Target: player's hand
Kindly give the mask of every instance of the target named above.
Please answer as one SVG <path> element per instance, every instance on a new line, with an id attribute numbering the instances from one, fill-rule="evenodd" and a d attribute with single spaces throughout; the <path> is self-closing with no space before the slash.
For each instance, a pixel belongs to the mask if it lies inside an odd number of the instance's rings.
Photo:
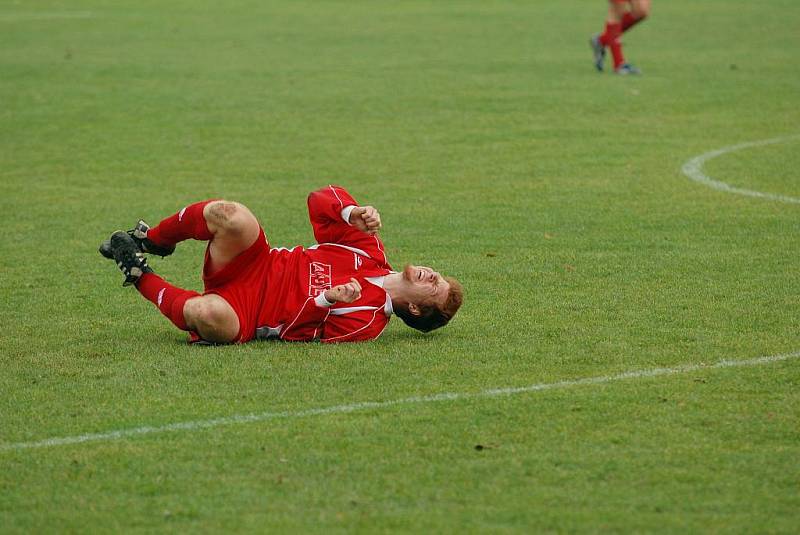
<path id="1" fill-rule="evenodd" d="M 336 302 L 351 303 L 357 300 L 361 297 L 361 292 L 362 288 L 359 282 L 352 277 L 350 282 L 345 284 L 336 286 L 330 289 L 325 291 L 324 296 L 329 302 L 338 303 Z"/>
<path id="2" fill-rule="evenodd" d="M 381 220 L 379 212 L 373 206 L 357 206 L 350 212 L 349 223 L 360 230 L 372 235 L 376 234 L 381 228 Z"/>

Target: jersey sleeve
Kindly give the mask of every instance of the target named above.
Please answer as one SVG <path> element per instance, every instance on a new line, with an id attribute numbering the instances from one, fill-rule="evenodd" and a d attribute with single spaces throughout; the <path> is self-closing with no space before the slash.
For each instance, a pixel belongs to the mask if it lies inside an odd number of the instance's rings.
<path id="1" fill-rule="evenodd" d="M 382 333 L 388 323 L 389 319 L 385 314 L 381 306 L 342 315 L 331 314 L 331 307 L 319 305 L 321 297 L 309 298 L 305 301 L 293 320 L 280 334 L 280 339 L 287 341 L 312 341 L 318 339 L 325 343 L 333 343 L 366 341 L 375 339 Z"/>
<path id="2" fill-rule="evenodd" d="M 320 306 L 315 298 L 309 297 L 303 304 L 293 319 L 281 332 L 280 339 L 288 341 L 312 341 L 318 338 L 322 332 L 322 328 L 330 313 L 330 308 L 326 306 Z"/>
<path id="3" fill-rule="evenodd" d="M 331 185 L 310 193 L 307 200 L 309 215 L 315 238 L 318 243 L 333 243 L 356 248 L 363 251 L 382 266 L 388 266 L 383 244 L 378 236 L 366 233 L 351 225 L 345 219 L 345 215 L 349 215 L 350 207 L 359 206 L 353 197 L 342 187 Z"/>
<path id="4" fill-rule="evenodd" d="M 384 313 L 382 308 L 377 308 L 343 316 L 330 315 L 325 323 L 321 339 L 322 343 L 333 343 L 367 341 L 378 338 L 388 324 L 389 319 Z"/>

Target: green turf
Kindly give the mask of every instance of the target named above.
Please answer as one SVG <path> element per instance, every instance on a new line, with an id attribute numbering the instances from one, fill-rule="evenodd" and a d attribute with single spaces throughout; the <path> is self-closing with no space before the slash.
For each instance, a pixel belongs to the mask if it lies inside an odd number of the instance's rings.
<path id="1" fill-rule="evenodd" d="M 290 411 L 607 376 L 630 371 L 790 353 L 800 350 L 800 280 L 797 276 L 798 206 L 715 191 L 682 176 L 681 165 L 696 155 L 740 143 L 800 134 L 799 5 L 795 0 L 656 1 L 652 17 L 625 37 L 627 53 L 646 75 L 630 79 L 593 72 L 587 39 L 603 25 L 604 1 L 338 1 L 0 2 L 0 533 L 154 531 L 318 532 L 795 532 L 800 524 L 800 359 L 742 368 L 714 369 L 506 396 L 410 404 L 30 449 L 15 444 L 254 413 Z M 390 261 L 429 264 L 463 281 L 466 303 L 450 327 L 425 337 L 409 331 L 396 319 L 377 342 L 340 346 L 268 343 L 207 349 L 193 346 L 133 290 L 120 288 L 122 277 L 95 249 L 107 234 L 143 218 L 154 222 L 194 200 L 222 196 L 244 202 L 259 216 L 273 245 L 312 244 L 304 203 L 308 191 L 333 181 L 381 210 Z M 706 163 L 706 174 L 737 187 L 799 198 L 800 138 L 723 155 Z M 169 258 L 150 262 L 169 281 L 198 290 L 202 245 L 190 242 Z"/>

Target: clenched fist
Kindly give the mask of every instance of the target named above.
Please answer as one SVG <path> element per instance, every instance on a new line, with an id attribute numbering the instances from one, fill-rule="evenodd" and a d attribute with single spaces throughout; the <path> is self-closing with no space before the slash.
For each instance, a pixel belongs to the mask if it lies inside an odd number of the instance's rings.
<path id="1" fill-rule="evenodd" d="M 325 291 L 324 296 L 327 301 L 334 303 L 340 302 L 347 303 L 351 303 L 357 300 L 361 297 L 361 292 L 362 288 L 359 282 L 355 279 L 351 277 L 351 282 L 337 286 Z"/>
<path id="2" fill-rule="evenodd" d="M 351 212 L 349 218 L 349 223 L 360 230 L 372 235 L 376 234 L 381 229 L 381 221 L 379 212 L 373 206 L 356 206 Z"/>

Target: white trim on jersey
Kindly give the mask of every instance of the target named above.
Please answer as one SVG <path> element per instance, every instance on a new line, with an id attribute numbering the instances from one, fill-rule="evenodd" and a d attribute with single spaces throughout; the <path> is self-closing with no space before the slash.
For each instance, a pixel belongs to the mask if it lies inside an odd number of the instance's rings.
<path id="1" fill-rule="evenodd" d="M 331 309 L 330 314 L 333 315 L 345 315 L 354 312 L 362 311 L 367 310 L 377 310 L 383 307 L 367 306 L 356 306 L 354 307 L 344 307 L 333 309 Z"/>
<path id="2" fill-rule="evenodd" d="M 394 314 L 392 301 L 387 291 L 386 296 L 386 301 L 383 307 L 385 315 L 388 317 Z M 365 280 L 374 285 L 379 287 L 383 289 L 385 281 L 385 276 L 380 276 L 376 277 L 365 277 Z"/>
<path id="3" fill-rule="evenodd" d="M 376 319 L 379 308 L 375 308 L 372 319 L 367 324 L 356 330 L 346 334 L 331 338 L 323 339 L 327 342 L 331 342 L 339 339 L 346 338 L 355 334 L 363 330 L 368 328 Z M 379 334 L 374 337 L 377 339 L 383 331 L 386 325 L 384 327 Z M 353 308 L 358 308 L 357 306 Z"/>
<path id="4" fill-rule="evenodd" d="M 377 235 L 372 235 L 373 239 L 376 241 L 376 245 L 378 249 L 382 255 L 385 263 L 387 262 L 387 258 L 385 252 L 381 246 L 381 242 L 378 238 Z"/>
<path id="5" fill-rule="evenodd" d="M 313 297 L 308 297 L 292 321 L 280 334 L 280 338 L 283 339 L 286 333 L 291 330 L 291 329 L 295 323 L 299 318 L 306 306 L 311 302 L 316 306 L 315 301 Z M 321 322 L 323 325 L 327 318 L 330 313 L 329 307 L 325 317 Z"/>
<path id="6" fill-rule="evenodd" d="M 386 302 L 384 306 L 384 311 L 387 317 L 389 317 L 394 314 L 392 301 L 388 293 L 386 295 Z"/>
<path id="7" fill-rule="evenodd" d="M 329 185 L 329 187 L 340 204 L 340 206 L 344 207 L 344 204 L 337 194 L 333 185 Z"/>
<path id="8" fill-rule="evenodd" d="M 346 223 L 351 226 L 349 222 L 349 219 L 352 212 L 356 207 L 356 205 L 349 205 L 347 206 L 341 210 L 340 215 L 344 221 Z"/>
<path id="9" fill-rule="evenodd" d="M 327 246 L 334 246 L 342 248 L 369 258 L 372 258 L 369 254 L 362 250 L 357 248 L 336 243 L 326 242 L 327 243 L 316 244 L 312 246 L 308 247 L 308 250 L 315 250 L 324 245 Z"/>
<path id="10" fill-rule="evenodd" d="M 325 296 L 325 292 L 321 292 L 315 299 L 315 304 L 319 307 L 327 308 L 332 306 L 336 303 L 328 301 L 326 297 Z"/>
<path id="11" fill-rule="evenodd" d="M 384 288 L 385 276 L 379 276 L 377 277 L 365 277 L 365 281 L 366 280 L 372 284 L 381 288 Z"/>

